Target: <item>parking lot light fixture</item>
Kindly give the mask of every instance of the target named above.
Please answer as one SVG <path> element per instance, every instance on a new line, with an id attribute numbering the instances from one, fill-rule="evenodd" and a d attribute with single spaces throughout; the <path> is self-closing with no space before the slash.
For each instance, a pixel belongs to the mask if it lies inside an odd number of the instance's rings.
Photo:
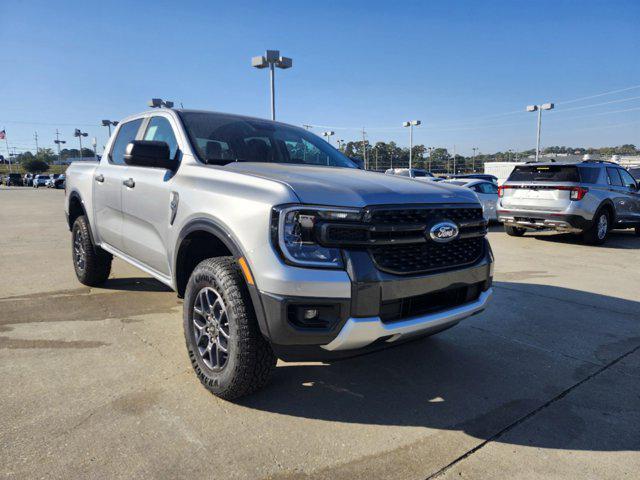
<path id="1" fill-rule="evenodd" d="M 409 121 L 403 122 L 402 126 L 404 127 L 408 127 L 409 129 L 409 169 L 411 173 L 412 165 L 412 155 L 413 133 L 413 127 L 421 125 L 421 121 L 419 120 L 413 120 Z"/>
<path id="2" fill-rule="evenodd" d="M 167 101 L 159 98 L 153 98 L 148 102 L 148 106 L 152 108 L 173 108 L 174 104 L 175 103 L 171 101 Z"/>
<path id="3" fill-rule="evenodd" d="M 117 126 L 119 122 L 115 121 L 112 121 L 107 119 L 103 119 L 101 123 L 102 123 L 102 126 L 106 126 L 108 127 L 109 137 L 111 137 L 111 126 Z"/>
<path id="4" fill-rule="evenodd" d="M 80 146 L 79 157 L 81 161 L 83 159 L 82 146 L 82 137 L 87 137 L 89 133 L 83 132 L 79 129 L 76 128 L 74 132 L 74 136 L 79 138 L 79 148 Z"/>
<path id="5" fill-rule="evenodd" d="M 328 143 L 331 144 L 330 139 L 330 137 L 334 135 L 336 133 L 333 131 L 324 131 L 322 135 L 326 137 Z"/>
<path id="6" fill-rule="evenodd" d="M 275 68 L 287 69 L 292 67 L 292 59 L 287 57 L 280 56 L 280 52 L 277 50 L 267 50 L 263 56 L 258 56 L 252 57 L 251 65 L 255 68 L 260 69 L 269 68 L 270 74 L 270 86 L 271 108 L 271 119 L 275 121 Z"/>
<path id="7" fill-rule="evenodd" d="M 536 162 L 539 161 L 540 141 L 541 131 L 541 118 L 542 110 L 550 110 L 554 109 L 554 104 L 549 102 L 539 105 L 529 105 L 525 108 L 527 112 L 538 112 L 537 121 L 536 151 L 535 160 Z"/>

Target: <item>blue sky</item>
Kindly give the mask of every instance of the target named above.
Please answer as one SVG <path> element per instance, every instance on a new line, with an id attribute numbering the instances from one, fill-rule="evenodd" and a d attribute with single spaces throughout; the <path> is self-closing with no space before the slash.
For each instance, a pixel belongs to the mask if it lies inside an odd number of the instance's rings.
<path id="1" fill-rule="evenodd" d="M 278 120 L 300 125 L 304 123 L 334 127 L 336 137 L 351 141 L 360 135 L 354 128 L 366 127 L 370 141 L 393 140 L 406 146 L 409 134 L 399 126 L 405 120 L 420 118 L 424 125 L 415 131 L 415 142 L 431 146 L 442 146 L 468 155 L 475 146 L 482 152 L 533 148 L 535 141 L 535 115 L 524 112 L 525 104 L 558 101 L 556 110 L 544 113 L 542 145 L 602 146 L 629 143 L 640 145 L 640 87 L 575 102 L 570 100 L 640 85 L 640 3 L 636 0 L 578 1 L 375 1 L 169 1 L 1 1 L 0 129 L 6 127 L 10 146 L 34 149 L 33 132 L 38 131 L 41 146 L 53 146 L 56 126 L 70 145 L 77 146 L 71 132 L 77 124 L 104 145 L 107 129 L 97 126 L 102 118 L 117 119 L 145 109 L 146 101 L 155 96 L 182 102 L 186 108 L 200 108 L 268 117 L 268 73 L 250 68 L 250 57 L 275 48 L 294 59 L 293 69 L 277 72 Z"/>

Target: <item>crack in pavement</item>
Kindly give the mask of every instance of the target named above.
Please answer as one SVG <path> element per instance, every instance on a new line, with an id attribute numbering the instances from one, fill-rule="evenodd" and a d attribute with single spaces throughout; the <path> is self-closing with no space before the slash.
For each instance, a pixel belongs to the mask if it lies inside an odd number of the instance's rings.
<path id="1" fill-rule="evenodd" d="M 540 406 L 505 427 L 473 448 L 461 455 L 445 466 L 428 476 L 426 480 L 434 479 L 442 475 L 451 468 L 483 448 L 490 443 L 498 439 L 521 424 L 532 418 L 542 411 L 565 397 L 571 392 L 629 356 L 640 350 L 640 344 L 631 350 L 621 355 L 607 364 L 603 366 L 580 381 L 569 387 Z"/>

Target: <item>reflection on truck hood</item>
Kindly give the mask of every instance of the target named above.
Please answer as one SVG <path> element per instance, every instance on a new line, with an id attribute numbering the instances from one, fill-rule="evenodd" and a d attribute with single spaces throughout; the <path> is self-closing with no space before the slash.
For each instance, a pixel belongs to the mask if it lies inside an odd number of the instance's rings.
<path id="1" fill-rule="evenodd" d="M 421 182 L 409 178 L 347 168 L 337 168 L 291 164 L 235 162 L 227 165 L 225 169 L 284 183 L 294 191 L 302 203 L 311 204 L 362 207 L 367 205 L 384 204 L 429 203 L 478 203 L 477 197 L 471 190 L 435 182 Z"/>

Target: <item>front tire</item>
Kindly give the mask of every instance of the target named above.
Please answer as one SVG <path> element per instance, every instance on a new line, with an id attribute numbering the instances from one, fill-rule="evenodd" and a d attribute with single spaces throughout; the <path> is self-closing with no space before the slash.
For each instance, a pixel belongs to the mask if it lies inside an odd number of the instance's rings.
<path id="1" fill-rule="evenodd" d="M 595 245 L 601 245 L 606 242 L 611 225 L 611 221 L 610 216 L 607 210 L 599 210 L 594 217 L 593 224 L 590 228 L 583 233 L 583 240 L 586 244 Z"/>
<path id="2" fill-rule="evenodd" d="M 526 229 L 522 228 L 505 225 L 504 228 L 505 228 L 505 232 L 510 236 L 521 237 L 525 234 L 526 230 Z"/>
<path id="3" fill-rule="evenodd" d="M 112 262 L 112 256 L 108 253 L 93 244 L 90 233 L 88 219 L 83 215 L 77 218 L 74 223 L 72 229 L 72 255 L 74 267 L 78 280 L 83 284 L 89 286 L 97 286 L 103 284 L 109 276 Z"/>
<path id="4" fill-rule="evenodd" d="M 220 257 L 203 260 L 194 270 L 186 287 L 183 311 L 183 325 L 187 349 L 192 366 L 204 387 L 220 398 L 231 400 L 250 394 L 268 383 L 276 364 L 276 358 L 269 344 L 260 331 L 247 288 L 237 263 L 232 257 Z"/>

